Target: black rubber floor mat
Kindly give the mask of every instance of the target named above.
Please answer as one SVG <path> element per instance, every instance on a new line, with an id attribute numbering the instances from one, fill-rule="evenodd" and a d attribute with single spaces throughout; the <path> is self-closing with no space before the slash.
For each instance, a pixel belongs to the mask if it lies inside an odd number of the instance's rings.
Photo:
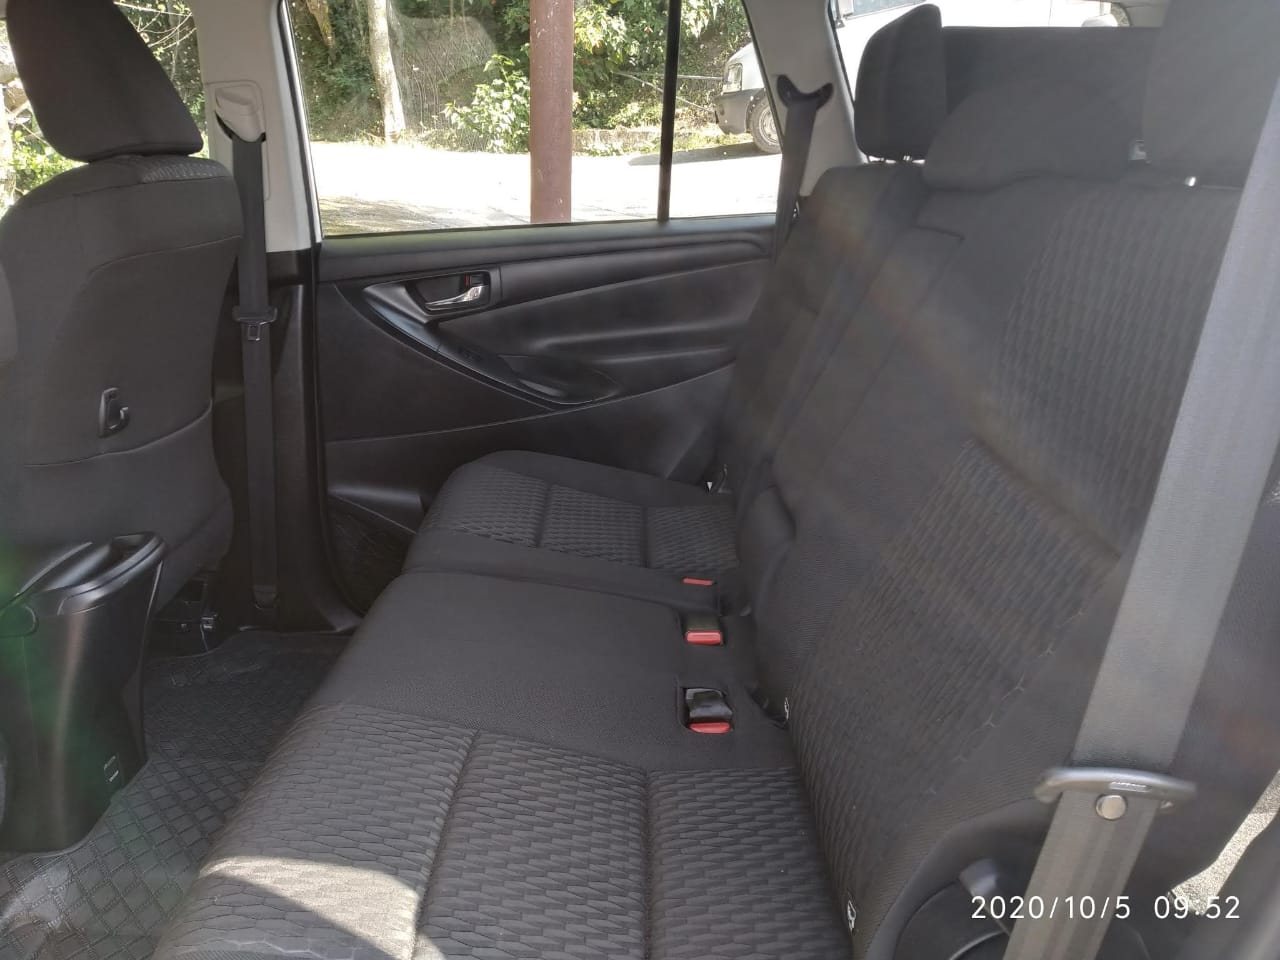
<path id="1" fill-rule="evenodd" d="M 204 657 L 155 660 L 146 668 L 144 710 L 150 760 L 139 774 L 113 800 L 106 814 L 78 846 L 52 855 L 15 857 L 0 863 L 0 960 L 141 960 L 150 956 L 163 925 L 186 891 L 215 834 L 252 781 L 274 743 L 330 667 L 343 643 L 341 639 L 245 632 Z"/>

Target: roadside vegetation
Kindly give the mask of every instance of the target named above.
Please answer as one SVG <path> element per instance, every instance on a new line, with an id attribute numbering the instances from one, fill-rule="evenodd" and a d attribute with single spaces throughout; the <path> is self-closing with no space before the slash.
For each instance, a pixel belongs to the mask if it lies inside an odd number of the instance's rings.
<path id="1" fill-rule="evenodd" d="M 510 153 L 527 152 L 529 127 L 529 0 L 287 0 L 293 20 L 311 136 L 315 141 L 419 144 L 440 149 Z M 576 152 L 600 156 L 657 151 L 667 14 L 664 0 L 561 0 L 574 6 L 574 117 Z M 683 0 L 676 143 L 684 149 L 726 142 L 715 125 L 712 107 L 726 59 L 751 38 L 740 0 Z M 0 20 L 0 88 L 6 117 L 0 125 L 0 209 L 72 165 L 43 139 L 17 74 L 4 25 Z M 164 64 L 202 131 L 206 124 L 194 21 L 186 0 L 118 0 L 121 7 Z"/>
<path id="2" fill-rule="evenodd" d="M 527 151 L 529 106 L 529 0 L 380 0 L 291 0 L 313 140 L 342 142 L 360 139 L 413 140 L 448 149 L 517 152 Z M 582 152 L 631 152 L 646 145 L 646 131 L 655 145 L 661 113 L 661 87 L 667 16 L 665 0 L 578 0 L 574 5 L 574 124 L 580 131 L 618 131 L 618 137 L 579 137 Z M 726 59 L 751 38 L 740 0 L 685 0 L 683 6 L 678 120 L 683 132 L 714 135 L 713 102 Z M 380 62 L 375 42 L 381 13 L 386 12 L 390 63 Z"/>

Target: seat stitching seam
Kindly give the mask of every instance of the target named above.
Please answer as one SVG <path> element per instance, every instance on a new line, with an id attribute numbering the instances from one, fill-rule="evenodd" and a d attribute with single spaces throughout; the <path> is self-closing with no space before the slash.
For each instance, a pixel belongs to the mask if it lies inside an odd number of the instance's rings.
<path id="1" fill-rule="evenodd" d="M 416 946 L 431 895 L 431 886 L 436 877 L 437 867 L 447 846 L 448 837 L 457 800 L 462 791 L 466 775 L 475 753 L 475 747 L 483 731 L 477 729 L 473 731 L 467 746 L 454 788 L 446 805 L 441 824 L 440 834 L 426 869 L 425 882 L 413 925 L 410 958 L 416 950 Z"/>

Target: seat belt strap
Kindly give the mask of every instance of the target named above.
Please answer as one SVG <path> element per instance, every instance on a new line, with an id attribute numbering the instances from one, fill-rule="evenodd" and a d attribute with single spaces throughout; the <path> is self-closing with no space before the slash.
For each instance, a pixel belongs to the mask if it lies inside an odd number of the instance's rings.
<path id="1" fill-rule="evenodd" d="M 1036 795 L 1058 805 L 1027 891 L 1046 905 L 1042 917 L 1016 923 L 1004 960 L 1091 960 L 1096 956 L 1157 811 L 1188 798 L 1195 787 L 1160 774 L 1172 764 L 1196 695 L 1280 441 L 1280 246 L 1273 235 L 1280 218 L 1280 90 L 1277 86 L 1231 232 L 1153 501 L 1075 746 L 1074 767 L 1050 772 Z M 1101 916 L 1086 920 L 1062 905 L 1091 895 Z"/>
<path id="2" fill-rule="evenodd" d="M 243 231 L 238 261 L 239 301 L 233 316 L 240 325 L 244 396 L 249 533 L 253 599 L 260 611 L 274 613 L 277 597 L 276 491 L 271 348 L 271 326 L 277 316 L 269 298 L 265 224 L 263 161 L 265 134 L 251 140 L 242 138 L 226 123 L 222 124 L 233 144 L 234 176 L 241 200 Z"/>
<path id="3" fill-rule="evenodd" d="M 777 91 L 779 99 L 786 108 L 785 130 L 782 139 L 782 155 L 777 204 L 773 252 L 775 259 L 779 256 L 797 214 L 801 188 L 810 150 L 816 114 L 833 94 L 833 86 L 830 82 L 809 93 L 802 93 L 786 75 L 780 75 L 777 80 Z"/>

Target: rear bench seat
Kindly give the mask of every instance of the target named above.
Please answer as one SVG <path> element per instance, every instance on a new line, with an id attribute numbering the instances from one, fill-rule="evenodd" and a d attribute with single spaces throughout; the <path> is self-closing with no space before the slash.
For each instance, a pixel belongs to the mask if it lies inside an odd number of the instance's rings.
<path id="1" fill-rule="evenodd" d="M 437 496 L 407 559 L 406 569 L 459 569 L 575 585 L 693 608 L 712 606 L 729 592 L 739 560 L 735 529 L 761 478 L 760 471 L 801 406 L 806 391 L 858 304 L 866 298 L 893 244 L 912 221 L 926 195 L 918 170 L 912 164 L 880 164 L 832 171 L 822 178 L 772 271 L 744 333 L 717 436 L 722 492 L 608 467 L 532 452 L 512 451 L 487 456 L 456 471 Z M 865 150 L 880 158 L 923 157 L 946 112 L 941 26 L 937 9 L 926 5 L 872 39 L 859 82 L 859 124 Z M 715 581 L 715 591 L 686 579 Z"/>
<path id="2" fill-rule="evenodd" d="M 534 581 L 519 563 L 507 576 L 412 568 L 390 586 L 217 843 L 156 956 L 234 960 L 286 954 L 328 960 L 368 957 L 888 957 L 922 904 L 955 891 L 958 872 L 980 857 L 996 856 L 1019 890 L 1047 824 L 1047 809 L 1029 799 L 1041 770 L 1067 758 L 1157 474 L 1250 154 L 1277 74 L 1280 9 L 1270 0 L 1186 3 L 1175 8 L 1154 53 L 1146 116 L 1148 171 L 1127 171 L 1129 128 L 1088 85 L 1011 83 L 986 87 L 955 106 L 931 144 L 928 164 L 886 167 L 870 176 L 918 178 L 921 197 L 832 337 L 803 394 L 736 511 L 748 614 L 724 618 L 725 647 L 687 645 L 673 604 Z M 1161 893 L 1213 856 L 1280 764 L 1280 718 L 1271 686 L 1280 662 L 1280 592 L 1274 589 L 1280 516 L 1272 498 L 1264 506 L 1174 773 L 1201 782 L 1198 802 L 1161 820 L 1134 878 L 1135 894 Z M 732 711 L 729 733 L 700 735 L 684 727 L 680 704 L 692 686 L 722 690 Z"/>

